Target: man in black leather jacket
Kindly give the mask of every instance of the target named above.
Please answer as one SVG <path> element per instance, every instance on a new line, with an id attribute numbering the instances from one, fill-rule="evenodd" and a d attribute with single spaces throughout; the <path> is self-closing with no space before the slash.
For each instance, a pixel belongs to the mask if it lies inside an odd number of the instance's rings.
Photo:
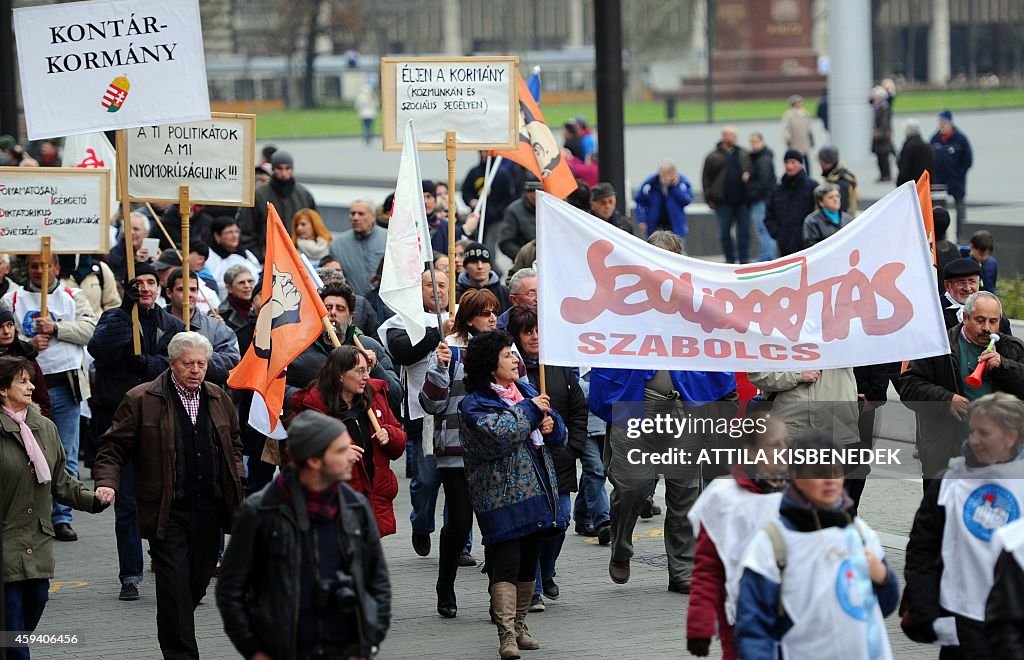
<path id="1" fill-rule="evenodd" d="M 391 617 L 391 586 L 376 524 L 368 500 L 345 485 L 360 452 L 341 422 L 314 411 L 305 411 L 296 416 L 288 429 L 291 465 L 260 492 L 247 499 L 238 511 L 216 591 L 216 599 L 228 637 L 244 658 L 285 660 L 312 657 L 371 658 L 387 633 Z"/>

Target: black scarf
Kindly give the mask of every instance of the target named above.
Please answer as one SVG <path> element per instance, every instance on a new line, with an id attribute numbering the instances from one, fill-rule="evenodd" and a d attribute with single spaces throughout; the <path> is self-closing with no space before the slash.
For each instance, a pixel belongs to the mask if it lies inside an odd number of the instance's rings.
<path id="1" fill-rule="evenodd" d="M 780 510 L 780 514 L 791 522 L 797 530 L 805 532 L 819 530 L 831 527 L 844 527 L 852 522 L 853 518 L 851 512 L 854 503 L 844 489 L 842 493 L 842 498 L 835 509 L 822 509 L 811 503 L 795 485 L 790 483 L 783 493 L 783 504 Z"/>
<path id="2" fill-rule="evenodd" d="M 295 179 L 291 178 L 286 181 L 282 181 L 273 176 L 269 183 L 272 189 L 279 197 L 284 198 L 288 197 L 293 193 L 296 183 Z"/>

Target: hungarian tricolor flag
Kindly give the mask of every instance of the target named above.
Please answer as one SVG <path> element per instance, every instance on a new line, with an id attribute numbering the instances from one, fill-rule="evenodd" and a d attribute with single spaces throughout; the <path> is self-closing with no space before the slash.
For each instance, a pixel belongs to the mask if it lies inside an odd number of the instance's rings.
<path id="1" fill-rule="evenodd" d="M 526 83 L 520 74 L 518 81 L 519 111 L 519 145 L 517 150 L 496 152 L 499 156 L 516 163 L 533 173 L 542 183 L 544 191 L 563 200 L 577 189 L 577 182 L 562 154 L 560 148 L 545 120 Z"/>
<path id="2" fill-rule="evenodd" d="M 228 385 L 233 388 L 254 390 L 265 401 L 270 431 L 274 430 L 278 423 L 284 400 L 286 367 L 321 335 L 326 310 L 316 288 L 283 225 L 274 206 L 267 203 L 267 247 L 262 292 L 262 301 L 251 346 L 239 364 L 229 374 Z M 259 405 L 258 397 L 254 397 L 253 406 Z"/>

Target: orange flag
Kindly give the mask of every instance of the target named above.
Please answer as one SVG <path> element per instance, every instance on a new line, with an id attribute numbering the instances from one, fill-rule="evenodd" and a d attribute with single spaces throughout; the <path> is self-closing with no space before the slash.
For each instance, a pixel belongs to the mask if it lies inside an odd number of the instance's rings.
<path id="1" fill-rule="evenodd" d="M 239 364 L 229 374 L 228 385 L 233 388 L 253 390 L 261 395 L 266 404 L 271 430 L 275 429 L 283 406 L 285 389 L 284 372 L 288 365 L 322 334 L 323 320 L 327 313 L 316 287 L 301 260 L 273 205 L 268 203 L 266 260 L 263 278 L 262 301 L 251 346 Z"/>
<path id="2" fill-rule="evenodd" d="M 937 266 L 937 238 L 935 235 L 934 222 L 932 210 L 933 206 L 930 193 L 930 174 L 926 169 L 916 183 L 916 188 L 925 225 L 927 238 L 931 249 L 933 260 L 933 266 Z"/>
<path id="3" fill-rule="evenodd" d="M 561 151 L 527 85 L 520 74 L 518 84 L 519 107 L 519 145 L 517 150 L 497 152 L 495 154 L 518 164 L 530 171 L 542 182 L 544 191 L 557 197 L 562 200 L 576 190 L 577 186 L 575 178 L 562 155 Z"/>

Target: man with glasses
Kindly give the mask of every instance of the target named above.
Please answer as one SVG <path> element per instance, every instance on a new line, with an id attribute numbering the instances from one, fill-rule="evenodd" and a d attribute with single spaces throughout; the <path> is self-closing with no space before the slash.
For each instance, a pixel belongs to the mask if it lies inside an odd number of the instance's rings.
<path id="1" fill-rule="evenodd" d="M 944 319 L 947 330 L 954 327 L 963 321 L 963 307 L 968 297 L 980 290 L 981 266 L 978 262 L 964 258 L 958 258 L 948 263 L 943 270 L 943 284 L 945 292 L 942 298 Z M 1012 336 L 1010 323 L 1006 316 L 1002 314 L 999 324 L 998 333 L 1002 336 Z"/>
<path id="2" fill-rule="evenodd" d="M 506 329 L 512 308 L 521 306 L 530 307 L 536 309 L 537 305 L 537 296 L 538 286 L 537 271 L 532 268 L 524 268 L 519 270 L 510 278 L 508 286 L 509 292 L 509 299 L 512 306 L 498 316 L 497 323 L 498 329 Z"/>

